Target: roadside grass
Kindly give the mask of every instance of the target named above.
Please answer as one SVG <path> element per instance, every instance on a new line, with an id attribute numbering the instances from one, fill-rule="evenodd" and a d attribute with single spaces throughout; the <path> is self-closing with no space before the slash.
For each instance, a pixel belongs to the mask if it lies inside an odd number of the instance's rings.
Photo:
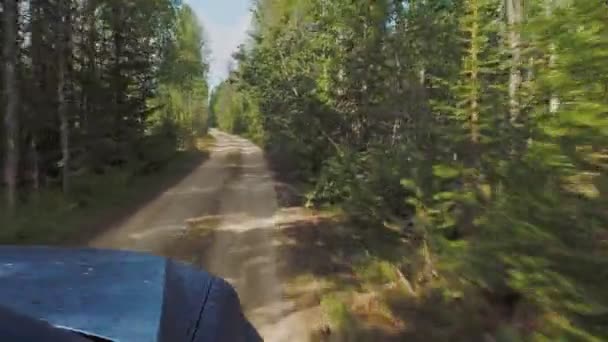
<path id="1" fill-rule="evenodd" d="M 355 264 L 354 269 L 355 273 L 362 283 L 370 286 L 397 283 L 399 279 L 395 267 L 388 261 L 372 257 L 368 257 Z"/>
<path id="2" fill-rule="evenodd" d="M 476 223 L 491 232 L 501 230 L 509 235 L 496 234 L 493 241 L 472 237 L 454 240 L 444 235 L 445 226 L 432 227 L 427 217 L 417 218 L 410 227 L 402 223 L 363 221 L 359 215 L 347 218 L 352 211 L 329 206 L 316 209 L 309 197 L 295 205 L 283 205 L 288 208 L 307 206 L 311 217 L 284 224 L 282 229 L 288 240 L 284 249 L 292 269 L 283 271 L 290 280 L 286 295 L 299 309 L 318 308 L 323 313 L 322 321 L 313 335 L 313 341 L 477 341 L 500 342 L 537 341 L 604 341 L 588 332 L 594 332 L 601 336 L 606 326 L 608 315 L 601 303 L 583 304 L 591 298 L 605 296 L 606 291 L 595 293 L 601 285 L 582 284 L 585 280 L 602 279 L 603 275 L 590 277 L 593 271 L 587 271 L 582 279 L 577 279 L 583 266 L 598 269 L 608 242 L 600 219 L 606 217 L 601 205 L 582 211 L 568 205 L 579 205 L 580 197 L 600 205 L 601 185 L 598 173 L 586 173 L 563 179 L 562 187 L 574 200 L 560 203 L 562 209 L 593 214 L 597 218 L 593 256 L 566 253 L 568 249 L 550 249 L 546 252 L 536 244 L 510 249 L 513 255 L 505 253 L 505 245 L 537 240 L 532 234 L 538 231 L 529 225 L 515 225 L 512 216 L 507 221 L 502 207 L 498 217 L 481 217 Z M 307 193 L 310 188 L 305 185 L 281 185 L 276 188 L 278 197 L 298 197 L 290 193 Z M 487 201 L 491 197 L 490 188 L 485 185 L 479 194 Z M 504 283 L 505 261 L 509 268 L 511 283 Z M 557 222 L 555 230 L 561 233 L 570 231 Z M 528 207 L 516 214 L 529 215 Z M 552 217 L 535 214 L 536 220 Z M 564 310 L 565 306 L 578 313 L 574 315 Z M 523 222 L 536 222 L 525 215 Z M 532 197 L 525 205 L 536 203 Z M 434 234 L 424 234 L 434 229 Z"/>
<path id="3" fill-rule="evenodd" d="M 433 255 L 434 271 L 431 277 L 424 277 L 424 248 L 411 237 L 397 237 L 381 226 L 364 226 L 352 222 L 338 212 L 311 211 L 310 218 L 284 224 L 281 228 L 289 242 L 282 248 L 287 260 L 284 264 L 293 266 L 283 270 L 289 280 L 289 290 L 286 295 L 301 309 L 319 307 L 322 312 L 322 321 L 313 335 L 313 341 L 453 341 L 459 342 L 478 341 L 511 342 L 528 341 L 601 341 L 574 326 L 571 320 L 557 312 L 545 311 L 533 302 L 468 280 L 459 271 L 468 260 L 456 258 L 446 245 L 434 245 L 443 253 Z M 557 289 L 557 283 L 550 289 Z M 461 250 L 462 246 L 452 247 Z"/>
<path id="4" fill-rule="evenodd" d="M 306 209 L 304 200 L 297 206 L 283 206 L 282 213 L 293 218 L 278 224 L 284 240 L 280 251 L 281 259 L 280 274 L 287 280 L 285 295 L 300 310 L 316 308 L 322 312 L 318 320 L 312 323 L 312 341 L 460 341 L 482 340 L 495 336 L 509 336 L 509 325 L 502 326 L 504 319 L 497 314 L 497 307 L 491 305 L 473 289 L 458 283 L 459 276 L 449 276 L 456 270 L 448 271 L 452 258 L 434 258 L 429 255 L 427 243 L 423 238 L 422 227 L 404 233 L 381 224 L 350 217 L 347 212 L 339 207 L 326 206 L 320 209 Z M 281 186 L 276 188 L 278 198 L 289 196 L 292 188 Z"/>
<path id="5" fill-rule="evenodd" d="M 322 312 L 318 330 L 313 333 L 313 341 L 461 341 L 482 340 L 488 336 L 497 336 L 497 330 L 506 336 L 510 334 L 507 326 L 501 326 L 501 318 L 496 314 L 497 308 L 490 305 L 472 289 L 458 290 L 451 281 L 444 278 L 420 279 L 423 272 L 420 244 L 407 238 L 399 238 L 391 231 L 381 226 L 364 227 L 348 220 L 339 210 L 312 211 L 311 217 L 281 224 L 280 228 L 286 240 L 282 247 L 283 265 L 281 272 L 288 279 L 286 295 L 301 310 L 318 306 Z"/>
<path id="6" fill-rule="evenodd" d="M 43 189 L 36 195 L 32 195 L 18 207 L 17 212 L 11 216 L 4 212 L 0 212 L 0 244 L 21 245 L 80 245 L 85 243 L 99 232 L 122 218 L 127 216 L 144 204 L 187 175 L 208 157 L 207 149 L 213 144 L 213 137 L 200 138 L 195 149 L 179 151 L 158 165 L 151 171 L 141 172 L 141 165 L 131 165 L 121 168 L 111 169 L 101 175 L 73 176 L 72 181 L 72 193 L 67 197 L 55 189 Z"/>
<path id="7" fill-rule="evenodd" d="M 340 211 L 333 208 L 326 211 L 313 211 L 310 216 L 302 215 L 298 221 L 281 224 L 280 228 L 285 239 L 281 252 L 283 263 L 282 273 L 288 280 L 286 296 L 301 309 L 320 307 L 323 314 L 318 331 L 313 332 L 313 341 L 361 341 L 379 339 L 385 340 L 393 333 L 398 325 L 389 308 L 377 294 L 387 286 L 398 281 L 395 271 L 390 263 L 372 255 L 373 251 L 368 250 L 361 242 L 367 238 L 367 233 L 362 230 L 353 230 Z"/>

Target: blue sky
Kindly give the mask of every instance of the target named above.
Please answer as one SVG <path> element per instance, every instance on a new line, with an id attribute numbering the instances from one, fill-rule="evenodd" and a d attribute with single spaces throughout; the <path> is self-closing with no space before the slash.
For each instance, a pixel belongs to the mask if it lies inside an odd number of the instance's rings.
<path id="1" fill-rule="evenodd" d="M 243 43 L 247 36 L 247 31 L 251 22 L 251 0 L 185 0 L 196 12 L 203 25 L 208 42 L 211 54 L 210 77 L 210 82 L 213 87 L 226 77 L 229 64 L 231 60 L 231 54 L 235 51 L 239 44 Z"/>

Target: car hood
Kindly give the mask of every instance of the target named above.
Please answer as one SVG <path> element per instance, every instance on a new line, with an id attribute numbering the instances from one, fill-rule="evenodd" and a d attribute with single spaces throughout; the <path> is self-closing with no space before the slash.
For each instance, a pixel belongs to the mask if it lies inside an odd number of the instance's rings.
<path id="1" fill-rule="evenodd" d="M 247 329 L 252 329 L 243 317 L 238 299 L 232 287 L 222 280 L 207 273 L 161 257 L 131 252 L 83 249 L 73 250 L 69 249 L 2 247 L 0 251 L 0 305 L 21 314 L 48 322 L 52 325 L 115 341 L 179 341 L 254 340 L 255 332 L 242 333 Z M 236 331 L 242 323 L 241 335 L 235 335 L 235 327 L 226 324 L 226 319 L 236 324 Z"/>

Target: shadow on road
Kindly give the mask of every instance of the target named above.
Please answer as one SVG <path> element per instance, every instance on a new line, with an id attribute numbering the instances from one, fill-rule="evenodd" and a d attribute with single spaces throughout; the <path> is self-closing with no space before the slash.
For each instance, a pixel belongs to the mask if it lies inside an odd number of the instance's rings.
<path id="1" fill-rule="evenodd" d="M 209 158 L 209 153 L 205 151 L 197 151 L 190 151 L 180 152 L 175 158 L 174 164 L 165 166 L 168 170 L 159 170 L 160 175 L 156 176 L 150 184 L 142 189 L 133 200 L 119 207 L 113 208 L 112 211 L 102 213 L 103 217 L 93 217 L 87 225 L 83 227 L 71 238 L 64 242 L 66 246 L 81 246 L 86 245 L 96 237 L 112 227 L 119 224 L 135 214 L 150 203 L 194 172 L 198 168 Z"/>
<path id="2" fill-rule="evenodd" d="M 389 284 L 374 284 L 361 273 L 360 265 L 366 260 L 387 260 L 392 257 L 394 248 L 403 248 L 396 243 L 391 245 L 385 241 L 369 243 L 373 239 L 374 232 L 353 228 L 341 219 L 311 215 L 277 215 L 275 227 L 269 228 L 267 224 L 241 231 L 208 229 L 222 222 L 239 220 L 245 223 L 257 219 L 238 213 L 231 213 L 227 215 L 205 217 L 165 251 L 166 255 L 187 262 L 225 277 L 235 284 L 248 312 L 264 313 L 274 310 L 278 299 L 291 304 L 280 308 L 279 316 L 284 317 L 312 310 L 316 313 L 335 310 L 330 305 L 341 305 L 347 310 L 342 327 L 326 328 L 335 317 L 327 317 L 327 313 L 310 317 L 312 341 L 470 341 L 483 340 L 484 332 L 493 329 L 491 313 L 479 313 L 472 307 L 457 301 L 446 301 L 442 294 L 432 291 L 413 297 L 397 287 Z M 260 287 L 266 285 L 260 278 L 275 271 L 284 282 L 281 298 L 249 295 L 265 293 Z M 212 247 L 216 241 L 232 241 L 223 252 L 226 257 L 221 269 L 215 269 Z M 268 239 L 272 239 L 277 260 L 270 260 L 267 253 Z M 326 298 L 339 298 L 339 303 L 332 303 Z"/>

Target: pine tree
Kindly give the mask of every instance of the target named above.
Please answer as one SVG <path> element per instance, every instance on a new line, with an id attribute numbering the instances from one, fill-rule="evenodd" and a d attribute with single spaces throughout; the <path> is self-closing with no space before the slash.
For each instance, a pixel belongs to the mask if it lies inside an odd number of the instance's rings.
<path id="1" fill-rule="evenodd" d="M 5 111 L 4 116 L 6 158 L 4 168 L 4 179 L 7 185 L 6 194 L 8 207 L 10 211 L 14 211 L 17 203 L 17 184 L 19 153 L 19 129 L 18 122 L 19 98 L 17 82 L 17 40 L 17 33 L 18 11 L 16 0 L 5 0 L 3 6 L 3 32 L 4 36 L 3 45 L 3 78 Z"/>

